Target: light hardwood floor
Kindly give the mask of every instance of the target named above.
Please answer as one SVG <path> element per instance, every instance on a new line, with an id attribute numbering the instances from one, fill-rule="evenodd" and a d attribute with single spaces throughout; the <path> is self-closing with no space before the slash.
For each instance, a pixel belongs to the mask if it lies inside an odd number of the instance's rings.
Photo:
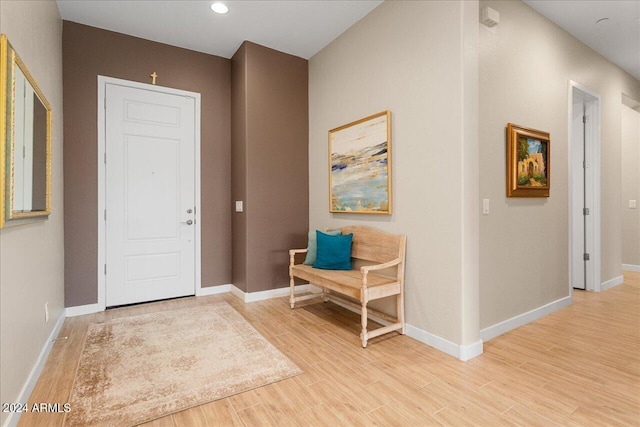
<path id="1" fill-rule="evenodd" d="M 287 298 L 245 304 L 229 295 L 182 299 L 127 308 L 67 319 L 60 334 L 70 339 L 56 342 L 29 402 L 67 403 L 87 327 L 91 322 L 161 310 L 200 305 L 225 299 L 258 330 L 304 370 L 304 374 L 254 390 L 206 404 L 147 423 L 145 427 L 178 426 L 329 426 L 348 425 L 411 426 L 434 425 L 463 426 L 467 425 L 486 426 L 528 425 L 537 426 L 640 426 L 640 273 L 625 273 L 625 283 L 602 293 L 574 292 L 574 303 L 569 307 L 486 342 L 483 355 L 465 363 L 407 337 L 393 334 L 373 339 L 365 350 L 359 346 L 359 316 L 332 304 L 312 303 L 290 311 Z M 60 426 L 63 415 L 26 413 L 20 420 L 20 426 Z"/>

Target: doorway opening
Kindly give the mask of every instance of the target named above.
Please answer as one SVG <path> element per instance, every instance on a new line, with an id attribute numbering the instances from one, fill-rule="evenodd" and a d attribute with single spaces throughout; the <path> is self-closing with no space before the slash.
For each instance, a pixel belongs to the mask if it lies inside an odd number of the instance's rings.
<path id="1" fill-rule="evenodd" d="M 572 81 L 569 88 L 569 187 L 570 261 L 569 276 L 571 289 L 578 289 L 599 292 L 601 288 L 600 275 L 601 258 L 600 213 L 600 164 L 601 152 L 600 129 L 600 95 L 581 85 Z"/>

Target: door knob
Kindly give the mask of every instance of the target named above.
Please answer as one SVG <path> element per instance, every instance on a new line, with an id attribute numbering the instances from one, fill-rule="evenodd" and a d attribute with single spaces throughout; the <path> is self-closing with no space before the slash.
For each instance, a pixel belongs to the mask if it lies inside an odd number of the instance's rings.
<path id="1" fill-rule="evenodd" d="M 193 223 L 194 222 L 190 219 L 184 222 L 181 222 L 187 225 L 192 225 Z"/>
<path id="2" fill-rule="evenodd" d="M 192 212 L 192 209 L 188 209 L 186 212 L 189 214 L 193 213 Z"/>

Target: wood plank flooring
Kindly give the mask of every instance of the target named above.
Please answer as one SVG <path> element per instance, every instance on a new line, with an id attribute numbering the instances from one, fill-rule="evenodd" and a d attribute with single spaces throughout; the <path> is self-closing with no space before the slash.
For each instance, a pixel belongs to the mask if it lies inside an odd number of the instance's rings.
<path id="1" fill-rule="evenodd" d="M 358 336 L 359 316 L 331 303 L 308 303 L 291 311 L 285 298 L 245 304 L 229 294 L 176 300 L 112 310 L 102 313 L 66 319 L 60 335 L 70 338 L 56 342 L 29 402 L 67 403 L 88 324 L 92 322 L 155 311 L 210 304 L 225 299 L 271 342 L 303 369 L 304 374 L 273 384 L 167 416 L 143 425 L 149 427 L 207 426 L 503 426 L 640 426 L 640 273 L 625 273 L 625 283 L 598 294 L 576 291 L 571 306 L 485 343 L 483 355 L 467 362 L 463 362 L 407 337 L 394 334 L 373 339 L 367 349 L 361 349 Z M 25 413 L 20 420 L 20 426 L 61 426 L 63 415 Z"/>

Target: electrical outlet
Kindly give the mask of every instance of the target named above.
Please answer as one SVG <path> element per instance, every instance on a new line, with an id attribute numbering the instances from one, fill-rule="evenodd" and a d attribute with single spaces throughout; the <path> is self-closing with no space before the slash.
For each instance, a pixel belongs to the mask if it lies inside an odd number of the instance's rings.
<path id="1" fill-rule="evenodd" d="M 48 302 L 45 302 L 45 322 L 48 322 L 49 320 L 49 319 Z"/>

